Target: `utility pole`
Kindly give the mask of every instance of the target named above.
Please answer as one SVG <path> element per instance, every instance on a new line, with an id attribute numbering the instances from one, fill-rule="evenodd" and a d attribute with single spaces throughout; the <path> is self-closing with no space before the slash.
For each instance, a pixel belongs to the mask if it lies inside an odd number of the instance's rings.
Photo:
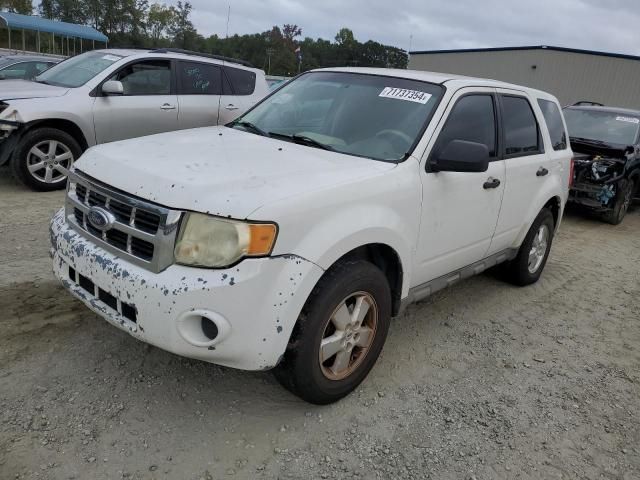
<path id="1" fill-rule="evenodd" d="M 226 38 L 228 38 L 229 32 L 230 13 L 230 10 L 231 8 L 229 3 L 228 8 L 228 14 L 226 28 Z"/>
<path id="2" fill-rule="evenodd" d="M 271 57 L 275 52 L 276 51 L 272 48 L 267 48 L 266 52 L 268 57 L 268 69 L 267 73 L 269 76 L 270 72 L 271 61 Z"/>

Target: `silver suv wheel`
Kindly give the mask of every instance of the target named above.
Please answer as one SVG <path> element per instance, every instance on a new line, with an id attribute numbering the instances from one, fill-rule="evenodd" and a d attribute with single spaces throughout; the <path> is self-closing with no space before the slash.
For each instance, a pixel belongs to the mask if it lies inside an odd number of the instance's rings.
<path id="1" fill-rule="evenodd" d="M 68 171 L 75 159 L 71 150 L 68 146 L 63 143 L 56 140 L 46 140 L 38 143 L 31 148 L 27 155 L 27 168 L 31 176 L 38 181 L 49 184 L 58 183 L 64 181 L 68 175 Z"/>

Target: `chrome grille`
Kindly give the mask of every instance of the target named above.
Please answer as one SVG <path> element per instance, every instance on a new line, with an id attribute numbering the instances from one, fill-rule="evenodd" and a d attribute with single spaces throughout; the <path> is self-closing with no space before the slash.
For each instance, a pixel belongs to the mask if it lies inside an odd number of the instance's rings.
<path id="1" fill-rule="evenodd" d="M 103 248 L 151 271 L 158 272 L 168 267 L 173 261 L 173 249 L 182 212 L 166 208 L 109 187 L 77 171 L 70 173 L 69 180 L 66 214 L 68 223 L 77 231 Z M 115 220 L 110 228 L 98 229 L 88 221 L 88 212 L 93 207 L 98 207 L 112 215 Z"/>

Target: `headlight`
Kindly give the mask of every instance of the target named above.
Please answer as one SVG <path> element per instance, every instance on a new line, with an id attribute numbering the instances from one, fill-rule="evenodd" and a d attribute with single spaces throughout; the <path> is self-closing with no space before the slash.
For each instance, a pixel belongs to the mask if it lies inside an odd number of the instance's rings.
<path id="1" fill-rule="evenodd" d="M 196 213 L 187 213 L 174 252 L 176 262 L 185 265 L 205 267 L 226 267 L 245 257 L 265 256 L 270 254 L 273 248 L 277 233 L 277 225 L 270 223 L 252 223 L 229 220 Z"/>

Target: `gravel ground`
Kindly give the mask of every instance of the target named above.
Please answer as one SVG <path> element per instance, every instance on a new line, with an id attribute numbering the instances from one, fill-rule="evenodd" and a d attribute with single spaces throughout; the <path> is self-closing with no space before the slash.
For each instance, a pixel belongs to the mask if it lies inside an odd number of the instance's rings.
<path id="1" fill-rule="evenodd" d="M 75 479 L 362 478 L 503 479 L 521 478 L 640 479 L 640 210 L 637 206 L 621 226 L 613 227 L 577 212 L 567 215 L 540 283 L 526 288 L 515 288 L 488 274 L 471 279 L 415 305 L 393 323 L 383 354 L 368 378 L 356 392 L 337 404 L 320 408 L 306 404 L 284 391 L 268 373 L 243 372 L 181 358 L 141 343 L 104 322 L 65 293 L 49 271 L 47 221 L 63 199 L 62 192 L 35 194 L 15 184 L 6 168 L 0 173 L 0 479 Z"/>

